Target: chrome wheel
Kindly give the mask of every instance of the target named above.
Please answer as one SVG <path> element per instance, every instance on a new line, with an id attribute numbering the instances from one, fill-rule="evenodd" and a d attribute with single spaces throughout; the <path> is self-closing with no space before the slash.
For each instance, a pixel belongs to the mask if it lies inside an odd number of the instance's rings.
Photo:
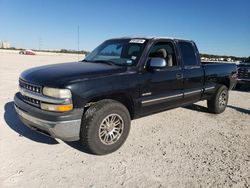
<path id="1" fill-rule="evenodd" d="M 108 145 L 114 144 L 114 143 L 118 141 L 123 132 L 124 124 L 123 120 L 120 115 L 116 114 L 111 114 L 107 116 L 106 116 L 101 123 L 99 130 L 99 138 L 103 144 Z"/>
<path id="2" fill-rule="evenodd" d="M 219 100 L 219 107 L 222 108 L 226 106 L 227 102 L 227 94 L 224 90 L 220 95 Z"/>

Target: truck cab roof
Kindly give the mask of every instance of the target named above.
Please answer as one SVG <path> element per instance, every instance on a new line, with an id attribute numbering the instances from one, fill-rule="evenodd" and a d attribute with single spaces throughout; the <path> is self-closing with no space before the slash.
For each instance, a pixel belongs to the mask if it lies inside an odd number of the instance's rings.
<path id="1" fill-rule="evenodd" d="M 167 37 L 161 36 L 163 37 L 157 36 L 127 36 L 125 37 L 112 38 L 108 40 L 112 40 L 127 39 L 138 39 L 153 40 L 171 40 L 182 41 L 193 42 L 193 41 L 188 39 L 184 39 L 172 37 Z"/>

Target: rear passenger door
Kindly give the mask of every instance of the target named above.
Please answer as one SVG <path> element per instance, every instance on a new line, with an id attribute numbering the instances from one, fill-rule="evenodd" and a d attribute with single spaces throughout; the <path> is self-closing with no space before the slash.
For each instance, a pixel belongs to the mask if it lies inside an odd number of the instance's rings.
<path id="1" fill-rule="evenodd" d="M 194 43 L 189 41 L 179 41 L 178 43 L 179 49 L 181 53 L 183 68 L 183 81 L 184 103 L 189 103 L 197 101 L 201 98 L 204 80 L 204 71 L 202 65 L 201 67 L 198 51 Z"/>

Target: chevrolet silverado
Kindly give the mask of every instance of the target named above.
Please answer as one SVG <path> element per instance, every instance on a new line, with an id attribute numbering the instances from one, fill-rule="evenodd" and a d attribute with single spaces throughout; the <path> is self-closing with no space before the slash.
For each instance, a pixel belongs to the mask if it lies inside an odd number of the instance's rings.
<path id="1" fill-rule="evenodd" d="M 237 69 L 235 64 L 201 64 L 199 52 L 194 42 L 190 40 L 154 37 L 146 38 L 142 37 L 134 38 L 128 37 L 107 40 L 95 49 L 80 62 L 74 62 L 50 65 L 32 68 L 21 73 L 19 81 L 20 91 L 15 94 L 14 101 L 16 111 L 22 122 L 30 128 L 48 136 L 66 141 L 78 141 L 92 153 L 100 155 L 110 153 L 118 149 L 125 141 L 129 133 L 131 120 L 169 109 L 187 105 L 203 100 L 207 100 L 208 111 L 217 114 L 221 113 L 225 110 L 228 100 L 228 91 L 234 87 L 237 80 Z"/>

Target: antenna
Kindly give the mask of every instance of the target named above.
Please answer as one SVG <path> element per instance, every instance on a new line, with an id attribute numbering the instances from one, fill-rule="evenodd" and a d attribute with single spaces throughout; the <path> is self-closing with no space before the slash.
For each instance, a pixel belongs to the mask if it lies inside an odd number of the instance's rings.
<path id="1" fill-rule="evenodd" d="M 78 24 L 77 31 L 77 42 L 78 56 L 78 62 L 79 60 L 79 26 Z"/>

